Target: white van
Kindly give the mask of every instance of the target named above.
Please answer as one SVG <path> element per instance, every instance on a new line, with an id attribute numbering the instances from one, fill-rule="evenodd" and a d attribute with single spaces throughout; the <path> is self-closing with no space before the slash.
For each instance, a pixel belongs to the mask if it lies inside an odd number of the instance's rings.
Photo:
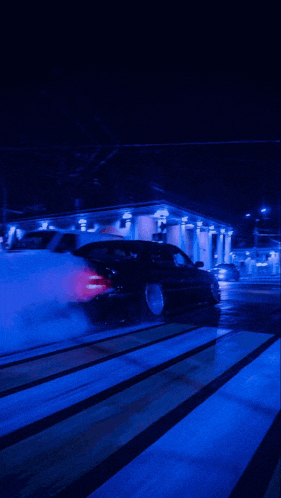
<path id="1" fill-rule="evenodd" d="M 105 233 L 75 231 L 53 230 L 38 230 L 26 232 L 20 240 L 13 240 L 9 251 L 41 250 L 48 250 L 52 252 L 73 252 L 83 246 L 91 242 L 109 240 L 124 239 L 124 236 Z"/>

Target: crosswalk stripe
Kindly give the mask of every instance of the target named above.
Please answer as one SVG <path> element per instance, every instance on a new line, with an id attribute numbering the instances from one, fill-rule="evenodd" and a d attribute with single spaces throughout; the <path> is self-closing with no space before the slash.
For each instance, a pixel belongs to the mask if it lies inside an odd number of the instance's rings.
<path id="1" fill-rule="evenodd" d="M 148 496 L 167 498 L 175 494 L 197 498 L 214 497 L 227 498 L 230 492 L 235 493 L 247 472 L 252 456 L 256 453 L 280 406 L 278 384 L 280 364 L 280 342 L 273 335 L 243 331 L 204 327 L 187 331 L 184 324 L 178 324 L 177 336 L 170 337 L 169 329 L 162 328 L 143 347 L 104 361 L 68 375 L 8 396 L 0 400 L 0 461 L 0 476 L 5 497 L 16 496 L 20 492 L 28 496 L 46 496 L 90 498 L 119 496 L 133 498 Z M 112 423 L 112 429 L 99 435 L 99 424 L 104 416 L 107 423 Z M 67 458 L 61 465 L 60 452 L 67 453 Z M 81 456 L 75 449 L 75 440 L 81 447 Z M 148 330 L 144 335 L 144 341 L 151 338 Z M 18 407 L 24 403 L 26 407 L 18 414 Z M 247 429 L 251 435 L 251 441 L 247 444 Z M 24 468 L 25 477 L 23 482 L 21 477 Z M 208 464 L 212 469 L 208 474 Z"/>
<path id="2" fill-rule="evenodd" d="M 112 458 L 122 464 L 127 457 L 131 459 L 135 451 L 138 453 L 150 445 L 203 402 L 256 357 L 276 339 L 262 334 L 254 334 L 250 332 L 243 332 L 239 334 L 222 336 L 221 341 L 215 346 L 212 355 L 209 349 L 197 354 L 193 361 L 205 361 L 205 377 L 203 373 L 203 368 L 199 368 L 197 375 L 193 368 L 194 362 L 189 368 L 183 366 L 182 370 L 189 373 L 191 389 L 189 397 L 187 386 L 185 393 L 183 390 L 183 402 L 171 410 L 167 408 L 168 412 L 161 417 L 160 412 L 160 420 L 153 421 L 148 412 L 146 416 L 148 420 L 148 427 L 138 435 L 129 440 L 127 444 L 122 441 L 123 446 L 117 451 L 117 455 L 105 459 L 94 471 L 94 475 L 105 476 L 114 469 Z M 21 443 L 5 450 L 2 455 L 6 462 L 11 462 L 13 475 L 17 476 L 17 459 L 19 466 L 24 465 L 26 475 L 28 476 L 29 460 L 30 451 L 28 439 L 25 444 Z M 56 448 L 56 433 L 72 434 L 71 424 L 60 424 L 54 432 L 38 435 L 38 445 L 48 448 L 48 454 L 54 454 L 49 443 L 53 440 Z M 87 496 L 87 483 L 91 483 L 93 476 L 86 475 L 80 488 L 72 484 L 61 496 L 77 496 L 82 497 Z M 95 418 L 95 409 L 92 414 L 88 413 L 88 418 L 91 423 L 90 432 L 92 440 L 96 440 L 93 430 L 97 422 Z M 39 463 L 38 463 L 36 475 L 30 482 L 30 486 L 34 486 L 34 480 L 41 485 L 44 473 L 41 475 Z M 95 459 L 95 451 L 100 454 L 99 446 L 95 443 L 92 449 L 86 444 L 91 458 Z M 73 453 L 79 461 L 84 451 L 83 444 L 81 456 L 75 449 L 71 440 L 65 446 L 73 448 Z M 57 493 L 59 485 L 59 475 L 52 462 L 52 467 L 56 476 L 54 487 Z M 38 456 L 38 462 L 42 460 L 36 448 L 36 440 L 31 438 L 31 448 Z M 84 429 L 83 419 L 79 418 L 72 420 L 74 429 L 80 423 Z M 74 464 L 66 466 L 71 469 L 71 480 L 74 476 Z M 88 440 L 86 428 L 80 440 Z M 213 359 L 213 372 L 210 372 L 210 355 Z M 107 409 L 102 408 L 100 413 L 105 413 L 108 420 L 109 414 Z M 110 442 L 114 447 L 113 434 L 110 435 Z M 173 397 L 176 386 L 168 393 Z M 65 468 L 62 467 L 63 478 L 65 482 Z M 46 487 L 53 492 L 52 483 Z M 221 358 L 226 357 L 221 366 Z M 168 376 L 167 368 L 163 373 Z M 45 450 L 42 455 L 44 463 Z M 28 458 L 25 463 L 24 454 Z M 17 494 L 14 488 L 12 494 Z M 113 400 L 109 401 L 109 408 Z M 83 459 L 83 466 L 87 465 Z M 58 462 L 59 469 L 62 462 Z M 101 443 L 103 448 L 104 444 L 102 439 Z M 194 383 L 198 378 L 198 384 Z M 28 488 L 24 491 L 28 493 Z M 74 442 L 76 437 L 74 433 Z"/>
<path id="3" fill-rule="evenodd" d="M 229 498 L 248 498 L 252 496 L 256 498 L 271 498 L 280 496 L 280 487 L 281 483 L 280 479 L 281 475 L 280 470 L 281 427 L 281 412 L 279 411 L 266 435 L 259 446 L 242 475 L 230 494 Z M 279 471 L 277 464 L 279 458 Z M 271 486 L 267 485 L 271 480 Z M 279 493 L 278 490 L 278 480 L 279 482 Z"/>
<path id="4" fill-rule="evenodd" d="M 172 338 L 182 335 L 192 329 L 196 329 L 197 327 L 185 324 L 167 324 L 166 327 L 162 326 L 153 331 L 153 340 L 152 338 L 152 329 L 145 329 L 134 334 L 128 334 L 124 337 L 123 335 L 116 338 L 99 342 L 91 346 L 89 350 L 85 347 L 83 360 L 78 361 L 78 365 L 70 366 L 63 368 L 63 360 L 66 364 L 71 363 L 70 352 L 66 352 L 55 356 L 58 372 L 52 373 L 55 368 L 49 357 L 35 361 L 33 358 L 31 362 L 18 365 L 9 366 L 2 370 L 1 375 L 1 385 L 0 398 L 37 386 L 81 370 L 86 369 L 92 366 L 129 353 L 160 342 Z M 32 376 L 32 369 L 35 376 L 33 380 L 24 383 L 21 379 L 25 380 L 27 376 Z M 92 359 L 89 361 L 85 361 L 90 352 Z M 41 376 L 38 377 L 38 363 L 40 367 Z M 78 354 L 74 351 L 75 356 L 72 361 L 77 360 Z M 44 367 L 44 361 L 46 366 Z"/>
<path id="5" fill-rule="evenodd" d="M 44 473 L 45 447 L 50 455 L 65 446 L 72 448 L 72 452 L 64 456 L 64 469 L 60 460 L 55 463 L 55 457 L 52 466 L 56 478 L 55 488 L 58 488 L 61 481 L 66 482 L 65 468 L 71 468 L 70 482 L 93 466 L 93 461 L 98 464 L 155 422 L 157 434 L 157 421 L 201 391 L 204 387 L 236 364 L 238 358 L 241 359 L 262 342 L 261 338 L 254 334 L 242 332 L 231 336 L 224 336 L 219 342 L 199 352 L 194 356 L 182 360 L 148 377 L 136 384 L 129 386 L 125 391 L 119 392 L 69 419 L 63 421 L 57 426 L 53 426 L 29 440 L 24 441 L 9 448 L 1 456 L 7 462 L 11 462 L 10 469 L 14 476 L 21 473 L 22 466 L 26 469 L 25 473 L 31 485 L 33 468 L 30 462 L 31 447 L 38 459 L 36 475 L 40 476 Z M 84 444 L 77 445 L 76 441 L 88 441 L 87 446 L 88 451 L 91 456 L 86 462 L 83 458 L 84 450 Z M 111 433 L 109 439 L 103 437 L 107 432 Z M 68 435 L 66 441 L 62 440 L 64 434 Z M 77 462 L 73 463 L 73 453 Z M 6 464 L 6 474 L 10 467 Z M 61 435 L 58 442 L 58 430 Z M 224 357 L 224 362 L 218 359 Z M 39 466 L 41 460 L 44 466 Z M 12 494 L 17 494 L 15 489 Z M 53 488 L 50 484 L 49 490 Z"/>
<path id="6" fill-rule="evenodd" d="M 149 496 L 165 498 L 176 495 L 192 498 L 212 498 L 216 497 L 227 498 L 248 464 L 253 454 L 265 435 L 280 409 L 279 361 L 280 349 L 280 341 L 273 344 L 251 363 L 245 367 L 203 403 L 196 407 L 193 411 L 153 444 L 131 461 L 92 493 L 88 493 L 88 498 L 110 498 L 115 495 L 123 498 L 139 498 Z M 62 498 L 69 489 L 57 495 Z M 270 376 L 265 375 L 266 364 Z"/>
<path id="7" fill-rule="evenodd" d="M 30 349 L 26 351 L 14 352 L 0 357 L 0 370 L 8 368 L 17 365 L 21 365 L 52 357 L 57 357 L 62 354 L 79 350 L 92 346 L 105 343 L 134 335 L 137 337 L 152 331 L 154 334 L 160 331 L 167 330 L 167 326 L 171 326 L 173 330 L 178 331 L 182 330 L 184 325 L 186 329 L 195 327 L 189 324 L 180 324 L 176 323 L 168 324 L 158 323 L 149 325 L 145 324 L 135 326 L 125 327 L 125 331 L 121 332 L 119 328 L 117 331 L 111 330 L 109 336 L 105 337 L 105 334 L 109 332 L 109 331 L 97 332 L 95 329 L 91 336 L 89 330 L 86 336 L 79 337 L 72 341 L 68 340 L 61 343 L 50 344 Z M 65 345 L 70 343 L 71 341 L 71 345 Z"/>
<path id="8" fill-rule="evenodd" d="M 155 371 L 166 368 L 170 363 L 177 362 L 198 352 L 198 348 L 207 348 L 213 343 L 222 339 L 229 331 L 203 327 L 200 331 L 200 336 L 196 335 L 197 330 L 190 332 L 186 336 L 169 339 L 164 343 L 148 346 L 145 352 L 137 351 L 116 359 L 88 368 L 88 371 L 79 372 L 51 382 L 43 386 L 37 386 L 26 391 L 17 393 L 6 398 L 0 399 L 0 429 L 1 433 L 0 444 L 0 450 L 16 442 L 63 420 L 113 394 L 126 388 L 131 384 L 139 382 L 143 377 L 152 375 Z M 25 413 L 18 411 L 16 406 L 26 406 Z M 261 340 L 265 341 L 269 336 L 262 334 Z M 52 384 L 59 384 L 56 391 Z M 107 369 L 109 364 L 113 365 L 111 370 Z M 112 378 L 108 376 L 109 370 L 112 374 Z M 50 393 L 47 400 L 47 389 Z M 73 397 L 67 396 L 70 391 Z"/>

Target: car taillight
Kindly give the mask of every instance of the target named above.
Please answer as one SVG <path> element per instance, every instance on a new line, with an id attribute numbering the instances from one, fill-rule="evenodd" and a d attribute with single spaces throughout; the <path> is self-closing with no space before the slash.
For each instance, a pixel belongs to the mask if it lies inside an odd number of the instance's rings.
<path id="1" fill-rule="evenodd" d="M 92 299 L 98 295 L 103 294 L 112 290 L 112 285 L 111 280 L 107 278 L 88 268 L 78 271 L 73 272 L 65 283 L 67 287 L 67 292 L 69 297 L 71 301 L 87 301 Z"/>

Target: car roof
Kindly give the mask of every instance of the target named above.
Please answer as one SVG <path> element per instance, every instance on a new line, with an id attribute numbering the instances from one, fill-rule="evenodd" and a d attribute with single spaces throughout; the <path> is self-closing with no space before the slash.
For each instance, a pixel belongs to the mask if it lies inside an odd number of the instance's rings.
<path id="1" fill-rule="evenodd" d="M 154 241 L 134 240 L 128 240 L 125 239 L 121 240 L 103 240 L 91 242 L 78 249 L 74 254 L 81 255 L 86 254 L 90 249 L 99 246 L 119 246 L 117 247 L 125 246 L 130 247 L 135 250 L 138 248 L 139 250 L 144 249 L 148 250 L 154 247 L 176 247 L 171 244 L 167 244 L 159 243 Z"/>

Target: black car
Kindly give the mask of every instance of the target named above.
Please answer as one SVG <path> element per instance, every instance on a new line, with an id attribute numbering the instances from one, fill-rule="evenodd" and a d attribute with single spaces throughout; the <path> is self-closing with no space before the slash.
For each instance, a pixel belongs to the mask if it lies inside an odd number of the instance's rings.
<path id="1" fill-rule="evenodd" d="M 75 251 L 75 255 L 83 258 L 89 268 L 87 280 L 83 284 L 87 297 L 82 303 L 88 311 L 97 309 L 93 304 L 99 304 L 109 315 L 114 308 L 124 311 L 132 304 L 137 308 L 144 318 L 160 317 L 171 311 L 200 303 L 217 304 L 220 300 L 220 289 L 217 279 L 209 272 L 198 269 L 204 266 L 202 262 L 193 263 L 187 255 L 177 247 L 169 244 L 160 244 L 156 242 L 142 241 L 116 240 L 90 243 Z"/>
<path id="2" fill-rule="evenodd" d="M 240 277 L 240 275 L 239 271 L 235 265 L 233 264 L 227 264 L 223 263 L 225 264 L 219 264 L 214 268 L 210 272 L 215 275 L 220 281 L 228 281 L 233 280 L 238 281 Z"/>

